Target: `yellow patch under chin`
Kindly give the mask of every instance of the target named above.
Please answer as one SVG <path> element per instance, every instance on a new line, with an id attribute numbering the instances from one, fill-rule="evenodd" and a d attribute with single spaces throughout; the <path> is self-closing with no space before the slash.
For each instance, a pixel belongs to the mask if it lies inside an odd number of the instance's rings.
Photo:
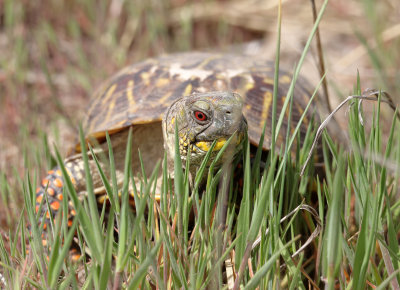
<path id="1" fill-rule="evenodd" d="M 214 148 L 214 151 L 217 151 L 221 149 L 226 142 L 227 140 L 224 138 L 220 138 L 222 139 L 217 140 L 217 142 Z"/>
<path id="2" fill-rule="evenodd" d="M 208 141 L 200 141 L 196 143 L 196 146 L 200 149 L 206 152 L 209 150 L 212 144 L 212 142 Z M 227 141 L 225 138 L 221 138 L 219 139 L 218 139 L 214 148 L 213 151 L 217 151 L 221 149 L 226 142 Z"/>

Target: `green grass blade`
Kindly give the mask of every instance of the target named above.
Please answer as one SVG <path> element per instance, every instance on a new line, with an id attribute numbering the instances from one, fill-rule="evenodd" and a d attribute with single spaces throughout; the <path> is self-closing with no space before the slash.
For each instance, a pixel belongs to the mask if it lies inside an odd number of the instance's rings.
<path id="1" fill-rule="evenodd" d="M 110 137 L 107 131 L 106 136 L 109 156 L 110 166 L 110 170 L 112 181 L 112 191 L 108 192 L 108 194 L 110 198 L 111 206 L 112 206 L 115 213 L 120 214 L 120 207 L 118 193 L 118 184 L 116 175 L 116 171 L 114 155 L 110 138 Z"/>
<path id="2" fill-rule="evenodd" d="M 295 68 L 295 70 L 291 84 L 287 93 L 287 97 L 282 107 L 281 113 L 278 120 L 276 127 L 276 133 L 274 137 L 276 141 L 277 140 L 280 129 L 282 125 L 286 110 L 289 103 L 290 99 L 292 99 L 295 84 L 299 75 L 300 71 L 301 68 L 314 36 L 324 13 L 327 5 L 329 1 L 325 0 L 322 5 L 320 11 L 308 38 L 298 63 Z"/>
<path id="3" fill-rule="evenodd" d="M 78 219 L 79 223 L 81 226 L 83 235 L 84 235 L 86 243 L 87 243 L 90 249 L 92 254 L 92 258 L 96 259 L 97 261 L 101 261 L 100 252 L 98 248 L 98 240 L 95 236 L 93 229 L 93 224 L 89 216 L 83 206 L 81 201 L 78 196 L 76 192 L 73 184 L 67 172 L 60 154 L 56 149 L 56 156 L 58 164 L 63 176 L 64 180 L 64 186 L 67 191 L 75 209 L 76 209 L 76 214 L 75 219 Z"/>
<path id="4" fill-rule="evenodd" d="M 146 258 L 135 273 L 128 287 L 128 289 L 138 289 L 140 284 L 145 277 L 147 273 L 148 269 L 152 262 L 155 258 L 158 251 L 161 245 L 162 240 L 159 240 L 150 251 Z"/>
<path id="5" fill-rule="evenodd" d="M 98 253 L 103 253 L 102 232 L 102 228 L 100 224 L 100 218 L 98 210 L 97 201 L 94 193 L 93 182 L 91 173 L 89 165 L 87 150 L 86 142 L 83 131 L 82 127 L 80 127 L 79 134 L 82 151 L 82 158 L 84 165 L 86 184 L 87 197 L 90 211 L 89 211 L 92 227 L 93 240 L 95 241 Z M 101 254 L 97 258 L 101 260 Z"/>
<path id="6" fill-rule="evenodd" d="M 79 220 L 75 219 L 69 231 L 67 237 L 64 239 L 64 243 L 60 251 L 59 247 L 61 247 L 61 237 L 59 236 L 59 232 L 56 232 L 56 237 L 50 259 L 49 268 L 48 278 L 49 284 L 52 289 L 56 288 L 57 283 L 62 269 L 62 265 L 70 249 L 70 246 L 74 237 L 78 221 Z"/>
<path id="7" fill-rule="evenodd" d="M 118 251 L 116 264 L 116 268 L 117 274 L 123 270 L 124 258 L 126 255 L 126 243 L 128 239 L 127 235 L 128 231 L 127 226 L 128 228 L 129 192 L 129 179 L 131 170 L 132 146 L 132 128 L 130 128 L 129 131 L 127 143 L 126 148 L 125 162 L 124 171 L 124 178 L 121 199 L 121 210 L 120 223 L 119 234 Z"/>
<path id="8" fill-rule="evenodd" d="M 276 250 L 276 251 L 269 259 L 255 274 L 249 281 L 245 286 L 244 289 L 255 289 L 257 286 L 265 276 L 268 271 L 273 267 L 276 262 L 277 259 L 280 255 L 283 250 L 287 248 L 297 240 L 298 239 L 294 239 L 286 244 L 282 247 Z"/>
<path id="9" fill-rule="evenodd" d="M 343 154 L 339 154 L 338 167 L 335 175 L 332 196 L 330 202 L 327 216 L 325 238 L 325 253 L 326 257 L 325 270 L 325 275 L 327 278 L 327 283 L 326 285 L 328 289 L 333 289 L 338 272 L 338 266 L 341 260 L 341 221 L 338 222 L 342 208 L 342 198 L 344 190 L 343 186 L 344 182 L 345 171 Z"/>

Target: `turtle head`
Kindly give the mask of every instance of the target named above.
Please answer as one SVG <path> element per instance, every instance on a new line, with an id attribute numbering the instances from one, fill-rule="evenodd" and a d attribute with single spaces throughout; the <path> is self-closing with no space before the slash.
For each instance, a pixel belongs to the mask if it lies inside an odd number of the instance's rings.
<path id="1" fill-rule="evenodd" d="M 235 154 L 241 151 L 245 134 L 247 134 L 247 123 L 242 113 L 243 101 L 241 97 L 236 93 L 226 92 L 219 92 L 197 93 L 183 97 L 175 101 L 168 109 L 163 119 L 164 146 L 168 153 L 168 161 L 173 163 L 175 152 L 175 128 L 177 126 L 179 142 L 179 152 L 184 165 L 186 160 L 189 149 L 190 151 L 190 171 L 193 175 L 201 163 L 204 157 L 211 148 L 213 142 L 216 141 L 216 144 L 211 155 L 211 161 L 215 158 L 218 152 L 232 135 L 234 135 L 229 145 L 232 150 L 227 150 L 219 165 L 226 160 L 228 154 Z"/>

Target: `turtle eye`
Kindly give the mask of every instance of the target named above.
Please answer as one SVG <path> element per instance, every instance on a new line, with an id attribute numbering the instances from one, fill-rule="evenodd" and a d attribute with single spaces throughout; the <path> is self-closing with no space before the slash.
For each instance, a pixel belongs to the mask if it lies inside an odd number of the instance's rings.
<path id="1" fill-rule="evenodd" d="M 195 110 L 194 115 L 196 119 L 197 120 L 203 122 L 208 120 L 206 119 L 208 119 L 206 114 L 200 111 L 196 111 Z"/>

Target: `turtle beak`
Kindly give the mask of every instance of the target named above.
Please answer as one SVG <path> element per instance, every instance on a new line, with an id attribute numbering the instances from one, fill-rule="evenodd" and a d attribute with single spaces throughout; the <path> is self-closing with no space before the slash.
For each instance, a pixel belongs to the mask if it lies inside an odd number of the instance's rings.
<path id="1" fill-rule="evenodd" d="M 212 145 L 213 141 L 199 141 L 195 143 L 195 145 L 196 147 L 205 152 L 208 152 Z M 218 151 L 224 146 L 227 141 L 227 138 L 219 138 L 217 141 L 215 147 L 214 145 L 213 151 Z"/>
<path id="2" fill-rule="evenodd" d="M 219 151 L 225 144 L 232 135 L 234 135 L 230 143 L 236 147 L 242 143 L 247 132 L 247 122 L 243 115 L 240 115 L 235 121 L 230 118 L 223 118 L 227 116 L 218 116 L 218 121 L 214 123 L 214 128 L 217 128 L 213 134 L 207 135 L 207 140 L 202 140 L 203 134 L 198 135 L 196 139 L 200 141 L 195 142 L 195 146 L 199 149 L 207 153 L 211 147 L 215 139 L 216 143 L 212 151 Z"/>

